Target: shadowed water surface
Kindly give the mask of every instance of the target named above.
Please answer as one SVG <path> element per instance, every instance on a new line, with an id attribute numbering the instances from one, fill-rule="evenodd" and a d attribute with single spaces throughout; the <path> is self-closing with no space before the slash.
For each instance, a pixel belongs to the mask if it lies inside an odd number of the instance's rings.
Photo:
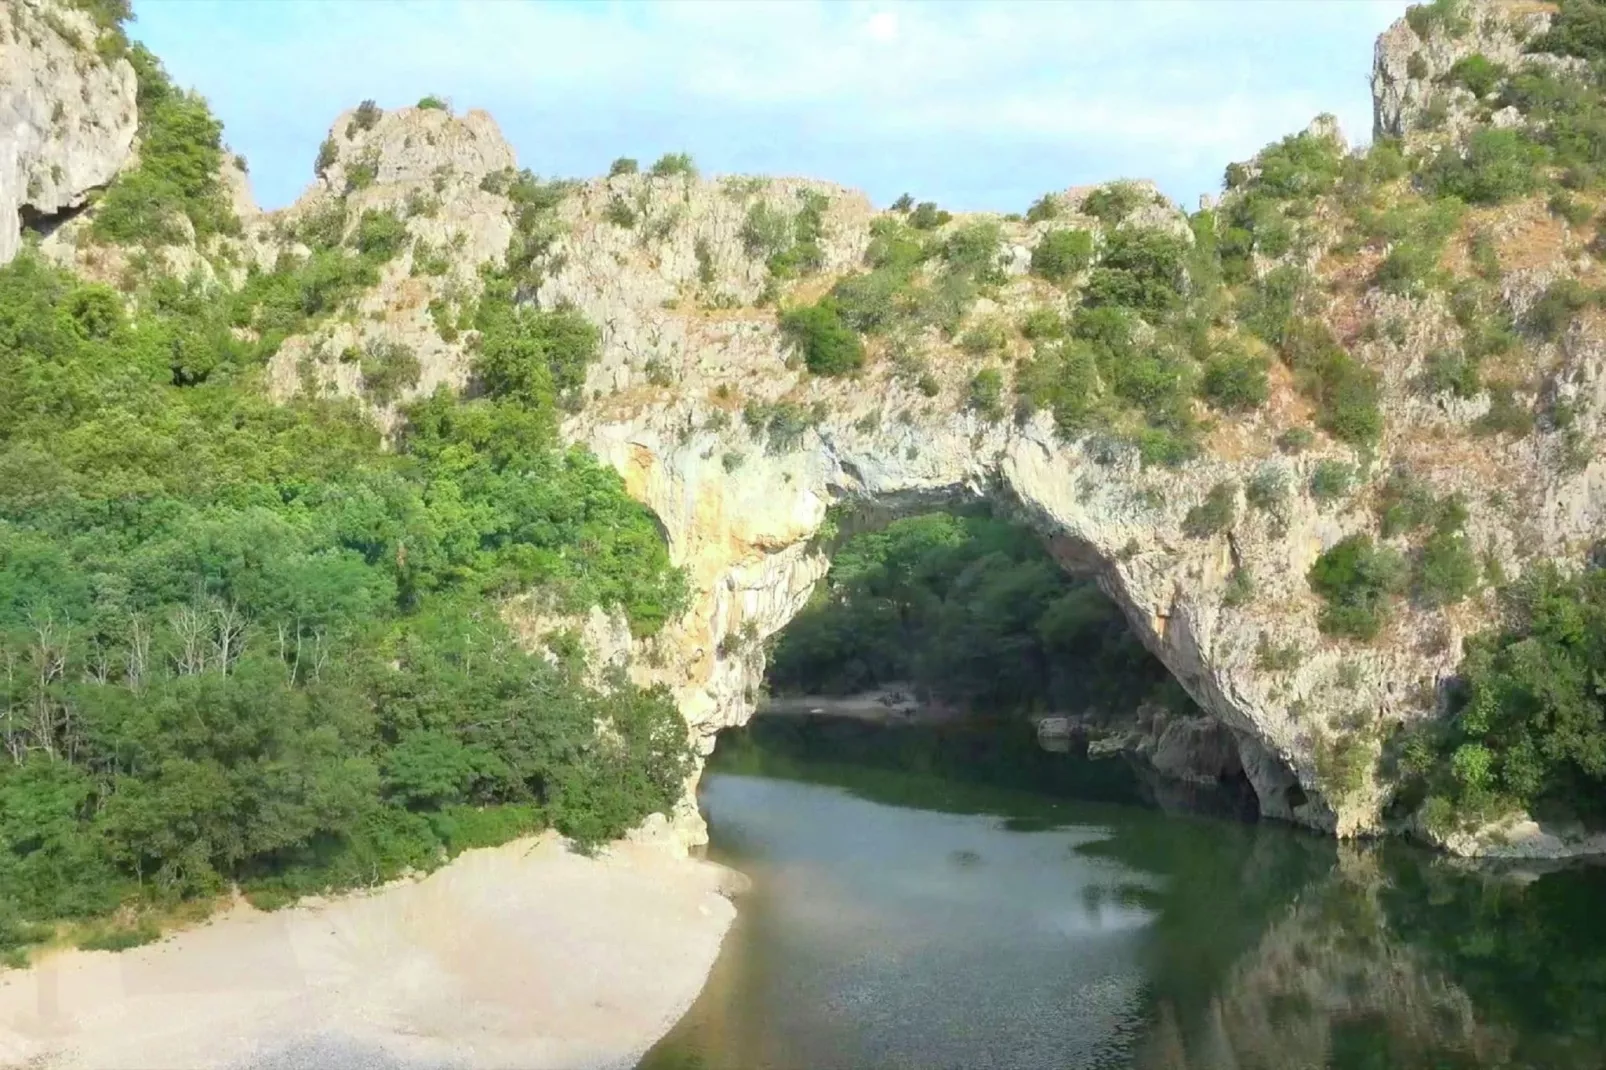
<path id="1" fill-rule="evenodd" d="M 1606 870 L 1585 866 L 1547 873 L 1475 871 L 1404 847 L 1345 847 L 1289 828 L 1159 810 L 1118 767 L 1059 755 L 1046 764 L 1022 748 L 1014 779 L 1034 786 L 1023 792 L 988 783 L 1011 777 L 1002 751 L 934 740 L 913 730 L 851 728 L 851 739 L 759 723 L 721 746 L 703 791 L 714 855 L 755 880 L 708 987 L 684 1020 L 642 1061 L 643 1070 L 753 1070 L 935 1067 L 1418 1070 L 1497 1067 L 1600 1068 L 1606 1058 Z"/>

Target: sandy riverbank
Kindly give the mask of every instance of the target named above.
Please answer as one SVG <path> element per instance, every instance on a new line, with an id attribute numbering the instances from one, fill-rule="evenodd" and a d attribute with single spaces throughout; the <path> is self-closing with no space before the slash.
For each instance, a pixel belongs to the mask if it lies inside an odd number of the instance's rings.
<path id="1" fill-rule="evenodd" d="M 522 1069 L 631 1066 L 688 1008 L 704 983 L 736 910 L 722 892 L 740 878 L 715 864 L 673 857 L 654 845 L 622 843 L 597 860 L 574 855 L 549 837 L 466 854 L 424 880 L 270 914 L 243 906 L 163 941 L 120 954 L 72 951 L 52 956 L 30 970 L 0 973 L 0 1066 L 66 1068 L 310 1068 L 515 1067 Z"/>

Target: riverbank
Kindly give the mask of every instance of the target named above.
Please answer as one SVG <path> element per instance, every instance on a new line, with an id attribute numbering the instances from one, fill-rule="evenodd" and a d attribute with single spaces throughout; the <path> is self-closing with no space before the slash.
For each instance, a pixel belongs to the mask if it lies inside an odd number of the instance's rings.
<path id="1" fill-rule="evenodd" d="M 124 953 L 69 951 L 50 956 L 30 969 L 0 973 L 0 1065 L 57 1068 L 309 1068 L 488 1067 L 551 1068 L 628 1067 L 678 1020 L 700 992 L 736 911 L 726 894 L 740 882 L 732 871 L 708 862 L 677 858 L 654 844 L 620 843 L 596 859 L 572 854 L 551 835 L 466 853 L 427 878 L 268 914 L 242 904 L 202 925 Z"/>
<path id="2" fill-rule="evenodd" d="M 766 697 L 758 703 L 754 716 L 827 717 L 850 718 L 883 725 L 949 723 L 963 718 L 963 712 L 956 707 L 916 697 L 912 685 L 890 684 L 885 687 L 843 695 L 793 694 Z"/>

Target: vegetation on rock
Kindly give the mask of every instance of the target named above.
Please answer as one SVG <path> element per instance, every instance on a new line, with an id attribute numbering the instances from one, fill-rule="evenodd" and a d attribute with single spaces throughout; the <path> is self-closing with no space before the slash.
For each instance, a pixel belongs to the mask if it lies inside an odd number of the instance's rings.
<path id="1" fill-rule="evenodd" d="M 1073 579 L 1050 558 L 1034 532 L 983 513 L 930 513 L 895 520 L 883 529 L 855 534 L 833 550 L 831 572 L 800 615 L 779 635 L 766 679 L 777 691 L 844 694 L 895 683 L 912 684 L 922 696 L 987 713 L 1095 708 L 1123 715 L 1150 699 L 1189 709 L 1190 704 L 1171 677 L 1133 635 L 1119 609 L 1089 581 Z"/>

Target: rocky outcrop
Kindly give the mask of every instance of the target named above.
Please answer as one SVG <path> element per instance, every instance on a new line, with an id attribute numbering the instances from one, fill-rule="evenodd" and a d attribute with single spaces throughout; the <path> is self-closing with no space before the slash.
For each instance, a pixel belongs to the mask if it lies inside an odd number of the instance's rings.
<path id="1" fill-rule="evenodd" d="M 1588 316 L 1544 356 L 1545 391 L 1570 403 L 1571 425 L 1500 441 L 1468 433 L 1491 401 L 1427 396 L 1414 386 L 1432 352 L 1460 337 L 1444 295 L 1399 296 L 1368 286 L 1369 256 L 1328 256 L 1320 240 L 1306 252 L 1322 282 L 1319 315 L 1357 359 L 1380 375 L 1386 432 L 1368 457 L 1320 435 L 1305 453 L 1284 453 L 1278 439 L 1313 424 L 1310 405 L 1284 368 L 1274 367 L 1270 404 L 1252 414 L 1215 417 L 1202 458 L 1176 468 L 1143 465 L 1129 443 L 1112 435 L 1063 436 L 1046 413 L 1006 419 L 970 404 L 972 376 L 988 367 L 1007 379 L 1031 346 L 1013 330 L 1029 311 L 1063 307 L 1066 292 L 1029 275 L 1031 252 L 1050 229 L 1074 223 L 1103 245 L 1115 229 L 1159 229 L 1193 241 L 1187 217 L 1146 184 L 1127 184 L 1119 219 L 1081 187 L 1055 195 L 1056 219 L 964 216 L 927 233 L 939 242 L 980 221 L 996 228 L 1000 246 L 985 294 L 969 302 L 954 328 L 872 343 L 868 368 L 851 380 L 810 376 L 778 327 L 775 302 L 808 302 L 863 264 L 879 214 L 861 193 L 809 179 L 703 178 L 673 167 L 538 190 L 485 113 L 362 107 L 336 119 L 307 194 L 283 213 L 249 216 L 233 271 L 309 254 L 296 233 L 334 214 L 348 243 L 365 212 L 393 212 L 406 225 L 406 246 L 348 312 L 281 346 L 268 371 L 277 397 L 308 389 L 365 397 L 360 362 L 342 358 L 376 345 L 406 347 L 420 371 L 399 399 L 469 383 L 474 336 L 466 313 L 482 289 L 481 269 L 519 250 L 529 265 L 521 298 L 547 308 L 572 305 L 601 330 L 601 353 L 562 432 L 619 470 L 630 493 L 653 510 L 693 593 L 687 613 L 649 641 L 593 621 L 588 633 L 640 682 L 669 685 L 705 754 L 718 730 L 751 717 L 764 672 L 763 643 L 799 611 L 828 564 L 820 548 L 834 504 L 857 501 L 895 512 L 963 498 L 986 498 L 1038 528 L 1063 566 L 1094 578 L 1210 720 L 1155 736 L 1153 754 L 1173 772 L 1240 765 L 1266 814 L 1346 836 L 1379 831 L 1389 790 L 1374 761 L 1389 731 L 1436 714 L 1440 683 L 1456 669 L 1463 637 L 1489 624 L 1495 607 L 1489 596 L 1445 610 L 1403 606 L 1378 642 L 1356 646 L 1322 636 L 1306 574 L 1319 553 L 1348 535 L 1376 530 L 1373 493 L 1394 466 L 1406 465 L 1437 494 L 1461 493 L 1472 508 L 1467 536 L 1485 559 L 1513 575 L 1531 560 L 1576 556 L 1606 524 L 1606 466 L 1589 458 L 1606 431 L 1606 333 Z M 1393 27 L 1379 43 L 1374 81 L 1379 132 L 1410 128 L 1438 77 L 1474 50 L 1509 64 L 1551 62 L 1520 51 L 1547 16 L 1473 5 L 1464 26 Z M 1497 245 L 1506 299 L 1517 315 L 1584 254 L 1583 239 L 1550 220 L 1542 204 L 1519 204 L 1475 221 Z M 25 50 L 36 88 L 6 68 L 11 93 L 35 116 L 61 85 L 123 95 L 80 127 L 132 137 L 132 73 L 83 56 L 54 56 L 78 73 L 42 81 L 61 36 Z M 66 204 L 116 169 L 72 137 L 14 154 L 24 164 L 84 156 L 40 204 Z M 1320 463 L 1364 461 L 1358 491 L 1336 504 L 1307 490 Z M 807 274 L 777 278 L 770 244 L 795 238 L 805 212 L 813 237 Z M 1231 495 L 1234 519 L 1214 535 L 1189 530 L 1184 518 L 1217 486 Z M 683 843 L 701 838 L 691 783 L 672 824 Z M 1243 490 L 1258 479 L 1289 488 L 1275 508 L 1251 508 Z M 534 645 L 547 633 L 532 606 L 506 607 Z M 960 346 L 968 329 L 1003 324 L 1003 343 Z M 395 407 L 368 399 L 381 426 L 394 424 Z M 1339 131 L 1324 119 L 1312 130 L 1337 141 Z M 23 4 L 25 26 L 45 9 Z"/>
<path id="2" fill-rule="evenodd" d="M 102 32 L 85 13 L 47 0 L 10 0 L 0 18 L 0 265 L 10 261 L 20 249 L 23 224 L 44 223 L 84 204 L 91 191 L 106 186 L 130 157 L 137 125 L 135 74 L 126 59 L 106 60 L 95 48 Z"/>
<path id="3" fill-rule="evenodd" d="M 808 375 L 781 334 L 768 299 L 807 300 L 862 263 L 878 214 L 860 193 L 799 179 L 705 178 L 679 174 L 623 174 L 570 188 L 543 221 L 542 271 L 527 297 L 543 307 L 574 306 L 602 331 L 601 358 L 589 369 L 584 409 L 565 420 L 562 432 L 618 469 L 632 495 L 653 509 L 693 592 L 690 610 L 653 639 L 635 643 L 628 664 L 638 682 L 669 685 L 705 754 L 719 730 L 751 717 L 764 673 L 763 644 L 799 611 L 828 565 L 816 542 L 837 502 L 873 503 L 892 512 L 970 497 L 987 498 L 1038 528 L 1064 567 L 1093 577 L 1211 720 L 1154 741 L 1166 767 L 1185 773 L 1231 754 L 1256 792 L 1261 813 L 1347 836 L 1379 831 L 1389 790 L 1374 762 L 1388 732 L 1436 713 L 1439 686 L 1459 664 L 1461 639 L 1490 621 L 1492 598 L 1444 611 L 1404 606 L 1379 642 L 1360 646 L 1323 637 L 1305 574 L 1325 547 L 1377 524 L 1366 484 L 1343 505 L 1318 501 L 1307 489 L 1319 463 L 1356 457 L 1334 441 L 1294 456 L 1276 446 L 1282 432 L 1311 425 L 1308 403 L 1281 377 L 1264 411 L 1219 421 L 1201 459 L 1175 469 L 1143 465 L 1132 448 L 1100 434 L 1068 441 L 1045 414 L 1015 420 L 988 418 L 966 403 L 972 374 L 988 364 L 1007 373 L 1014 350 L 979 358 L 933 330 L 914 341 L 925 374 L 917 383 L 892 352 L 877 350 L 865 374 L 849 381 Z M 448 341 L 430 304 L 458 307 L 478 293 L 478 266 L 497 262 L 526 220 L 497 178 L 514 158 L 488 117 L 406 109 L 336 120 L 316 185 L 278 221 L 285 227 L 343 197 L 349 221 L 371 208 L 399 210 L 417 241 L 349 316 L 316 336 L 289 340 L 272 363 L 274 388 L 360 392 L 356 369 L 331 354 L 379 340 L 408 345 L 421 359 L 420 392 L 467 382 L 472 334 Z M 1573 555 L 1606 523 L 1606 466 L 1558 467 L 1559 435 L 1537 434 L 1505 444 L 1468 433 L 1488 401 L 1446 404 L 1413 388 L 1429 354 L 1457 330 L 1443 297 L 1398 297 L 1336 281 L 1322 313 L 1360 360 L 1381 373 L 1387 431 L 1366 473 L 1373 487 L 1401 463 L 1441 494 L 1460 492 L 1471 505 L 1470 542 L 1511 573 L 1532 559 Z M 1140 185 L 1138 206 L 1114 223 L 1082 214 L 1090 188 L 1060 192 L 1053 222 L 973 216 L 949 222 L 938 238 L 981 219 L 998 226 L 1000 283 L 968 309 L 960 326 L 1015 320 L 1061 295 L 1026 272 L 1031 250 L 1047 230 L 1072 222 L 1102 238 L 1112 226 L 1191 234 L 1182 212 Z M 778 288 L 750 224 L 756 216 L 793 220 L 805 209 L 819 212 L 818 272 Z M 1603 434 L 1597 334 L 1583 326 L 1568 342 L 1554 389 L 1578 395 L 1575 424 L 1591 443 Z M 1533 257 L 1526 218 L 1511 217 L 1500 232 L 1532 260 L 1507 279 L 1514 306 L 1526 303 L 1576 254 L 1564 239 L 1546 261 Z M 1236 519 L 1222 534 L 1200 537 L 1184 530 L 1187 513 L 1219 484 L 1232 488 Z M 1275 510 L 1249 508 L 1242 488 L 1269 474 L 1291 490 Z M 691 785 L 672 823 L 686 843 L 702 837 Z M 440 277 L 413 270 L 422 248 L 453 251 Z M 1379 89 L 1380 122 L 1403 122 L 1390 82 Z M 1395 56 L 1403 22 L 1379 48 L 1386 68 Z M 1360 323 L 1398 323 L 1399 329 L 1363 334 Z"/>
<path id="4" fill-rule="evenodd" d="M 1410 17 L 1397 21 L 1379 37 L 1375 45 L 1372 80 L 1374 136 L 1400 138 L 1431 124 L 1455 134 L 1472 125 L 1480 101 L 1470 90 L 1448 78 L 1458 62 L 1476 55 L 1509 70 L 1544 67 L 1560 69 L 1581 68 L 1583 61 L 1527 52 L 1527 45 L 1549 27 L 1552 10 L 1548 5 L 1506 0 L 1466 4 L 1439 15 L 1430 14 L 1426 5 Z M 1425 118 L 1436 103 L 1442 114 L 1426 125 Z M 1517 114 L 1512 109 L 1509 117 L 1492 116 L 1500 126 Z"/>

